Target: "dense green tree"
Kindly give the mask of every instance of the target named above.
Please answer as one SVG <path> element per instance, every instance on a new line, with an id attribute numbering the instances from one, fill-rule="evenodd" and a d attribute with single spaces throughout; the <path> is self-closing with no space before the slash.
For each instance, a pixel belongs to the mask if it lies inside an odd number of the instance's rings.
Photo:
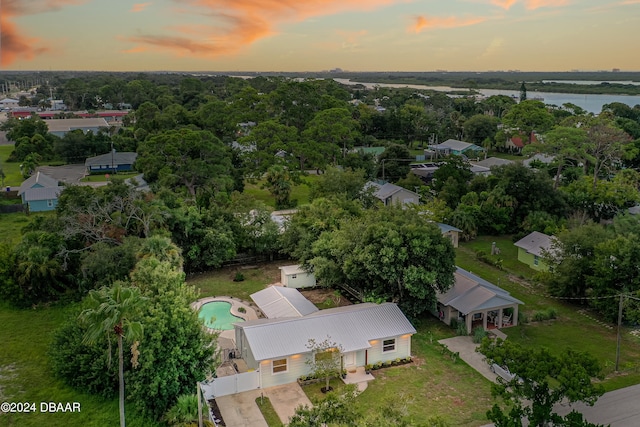
<path id="1" fill-rule="evenodd" d="M 562 417 L 553 412 L 556 404 L 565 401 L 570 403 L 583 402 L 592 406 L 604 392 L 603 385 L 593 383 L 593 379 L 600 376 L 600 366 L 593 356 L 570 349 L 558 354 L 552 354 L 547 348 L 526 348 L 509 340 L 491 341 L 485 338 L 478 350 L 490 360 L 507 367 L 515 376 L 510 382 L 498 377 L 498 384 L 492 384 L 492 395 L 501 397 L 511 408 L 507 415 L 497 404 L 487 413 L 487 417 L 499 427 L 516 426 L 522 425 L 519 419 L 528 419 L 529 425 L 542 427 L 551 423 L 564 426 Z"/>
<path id="2" fill-rule="evenodd" d="M 345 220 L 336 231 L 322 233 L 313 246 L 314 258 L 309 261 L 318 280 L 328 286 L 346 283 L 370 297 L 397 302 L 405 313 L 414 317 L 435 307 L 435 296 L 437 291 L 446 291 L 452 284 L 455 267 L 453 247 L 436 226 L 413 212 L 396 207 L 387 207 L 383 209 L 365 211 L 361 218 Z"/>
<path id="3" fill-rule="evenodd" d="M 216 335 L 205 331 L 196 311 L 189 306 L 197 297 L 195 289 L 185 283 L 185 277 L 183 272 L 172 267 L 170 263 L 158 261 L 155 257 L 142 258 L 130 276 L 132 285 L 136 286 L 147 300 L 140 318 L 145 327 L 145 337 L 139 348 L 138 368 L 129 372 L 128 381 L 131 399 L 143 414 L 160 419 L 175 402 L 180 395 L 191 393 L 197 381 L 202 381 L 214 372 L 217 353 Z"/>
<path id="4" fill-rule="evenodd" d="M 329 167 L 324 174 L 319 175 L 311 184 L 310 195 L 311 200 L 322 197 L 343 196 L 348 200 L 354 200 L 363 198 L 364 185 L 366 181 L 364 170 L 353 170 L 349 169 L 345 170 Z"/>
<path id="5" fill-rule="evenodd" d="M 378 167 L 377 176 L 387 181 L 394 182 L 405 177 L 410 171 L 410 163 L 414 158 L 410 153 L 407 147 L 399 144 L 392 144 L 386 148 L 384 152 L 378 156 Z"/>
<path id="6" fill-rule="evenodd" d="M 144 299 L 137 288 L 124 286 L 121 282 L 117 282 L 110 288 L 104 287 L 97 291 L 91 291 L 88 297 L 89 305 L 78 317 L 87 327 L 84 337 L 85 344 L 95 344 L 101 336 L 115 334 L 117 339 L 118 351 L 119 406 L 120 418 L 120 426 L 125 427 L 125 408 L 124 403 L 125 399 L 124 376 L 124 341 L 132 343 L 132 351 L 134 359 L 132 364 L 135 368 L 138 364 L 136 350 L 143 333 L 143 324 L 137 321 Z M 108 349 L 108 354 L 111 355 L 111 340 L 107 337 Z"/>
<path id="7" fill-rule="evenodd" d="M 493 140 L 498 130 L 499 119 L 495 117 L 483 114 L 478 114 L 471 117 L 463 123 L 464 131 L 467 141 L 481 146 L 487 138 Z"/>
<path id="8" fill-rule="evenodd" d="M 332 425 L 355 425 L 360 415 L 353 409 L 353 403 L 358 394 L 353 386 L 347 386 L 346 390 L 341 394 L 334 392 L 328 393 L 324 399 L 311 407 L 305 406 L 298 406 L 294 415 L 290 418 L 289 427 L 322 427 Z"/>
<path id="9" fill-rule="evenodd" d="M 482 101 L 480 103 L 485 112 L 500 119 L 506 111 L 507 111 L 513 106 L 517 104 L 515 100 L 511 97 L 506 95 L 493 95 Z"/>
<path id="10" fill-rule="evenodd" d="M 305 265 L 313 257 L 312 246 L 322 233 L 336 230 L 343 219 L 360 216 L 363 208 L 359 202 L 337 197 L 314 199 L 310 204 L 301 206 L 295 214 L 290 219 L 282 236 L 283 251 Z"/>
<path id="11" fill-rule="evenodd" d="M 275 205 L 276 209 L 281 209 L 290 208 L 292 204 L 290 200 L 290 196 L 292 189 L 292 183 L 293 179 L 288 170 L 281 166 L 276 165 L 269 168 L 265 176 L 265 181 L 263 185 L 275 198 Z"/>
<path id="12" fill-rule="evenodd" d="M 248 164 L 247 171 L 249 176 L 256 178 L 261 178 L 268 170 L 271 166 L 278 165 L 285 165 L 290 169 L 297 169 L 299 164 L 297 160 L 292 155 L 299 141 L 298 130 L 294 127 L 281 124 L 274 120 L 269 120 L 258 124 L 250 130 L 249 134 L 243 137 L 239 138 L 238 143 L 244 147 L 241 151 L 242 156 Z"/>
<path id="13" fill-rule="evenodd" d="M 433 173 L 432 187 L 437 193 L 439 198 L 446 201 L 450 208 L 455 209 L 462 196 L 468 192 L 468 183 L 473 178 L 473 174 L 470 169 L 470 165 L 460 156 L 454 155 L 446 158 L 440 163 L 438 169 Z"/>
<path id="14" fill-rule="evenodd" d="M 553 117 L 543 102 L 535 100 L 525 100 L 510 108 L 508 112 L 502 118 L 503 125 L 508 129 L 508 133 L 513 134 L 522 133 L 527 139 L 530 144 L 532 141 L 532 132 L 543 133 L 550 129 L 554 123 Z"/>
<path id="15" fill-rule="evenodd" d="M 345 108 L 330 108 L 332 109 L 323 110 L 315 114 L 313 118 L 307 125 L 302 134 L 304 140 L 313 142 L 320 156 L 315 160 L 322 162 L 319 164 L 324 165 L 329 159 L 335 164 L 340 153 L 342 157 L 346 156 L 347 150 L 353 146 L 353 142 L 358 136 L 357 122 L 353 119 L 350 111 Z"/>
<path id="16" fill-rule="evenodd" d="M 215 194 L 219 192 L 228 192 L 232 189 L 233 181 L 230 176 L 231 164 L 231 154 L 229 149 L 217 138 L 208 131 L 196 131 L 184 128 L 182 129 L 165 131 L 140 143 L 136 165 L 150 183 L 156 182 L 171 189 L 185 188 L 190 196 L 196 196 L 197 191 L 209 194 Z"/>

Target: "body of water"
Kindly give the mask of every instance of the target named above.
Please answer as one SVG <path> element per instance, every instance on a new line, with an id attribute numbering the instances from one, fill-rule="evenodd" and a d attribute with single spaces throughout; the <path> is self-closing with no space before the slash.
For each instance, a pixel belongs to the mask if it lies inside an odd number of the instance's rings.
<path id="1" fill-rule="evenodd" d="M 640 95 L 616 95 L 582 94 L 556 93 L 528 91 L 529 98 L 543 98 L 545 104 L 561 106 L 566 103 L 572 103 L 592 113 L 601 113 L 603 105 L 615 102 L 619 102 L 633 107 L 640 104 Z M 465 88 L 454 88 L 446 86 L 432 86 L 412 84 L 365 83 L 361 82 L 353 82 L 348 79 L 335 78 L 334 80 L 340 83 L 350 85 L 360 84 L 370 89 L 376 87 L 403 88 L 408 88 L 424 90 L 449 91 L 460 91 Z M 480 89 L 477 91 L 484 96 L 505 95 L 518 98 L 520 93 L 518 90 Z"/>
<path id="2" fill-rule="evenodd" d="M 630 80 L 624 81 L 617 81 L 613 80 L 609 81 L 604 81 L 582 80 L 542 80 L 542 83 L 555 83 L 564 84 L 587 85 L 600 85 L 604 83 L 612 84 L 633 85 L 640 85 L 640 82 L 628 81 Z"/>

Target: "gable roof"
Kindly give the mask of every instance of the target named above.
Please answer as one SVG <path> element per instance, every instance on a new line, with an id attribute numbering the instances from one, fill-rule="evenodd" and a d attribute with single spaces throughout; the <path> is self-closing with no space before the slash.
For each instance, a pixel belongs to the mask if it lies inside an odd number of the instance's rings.
<path id="1" fill-rule="evenodd" d="M 539 232 L 535 231 L 533 232 L 514 243 L 515 246 L 524 249 L 528 253 L 538 256 L 544 256 L 543 251 L 549 252 L 552 251 L 553 237 Z"/>
<path id="2" fill-rule="evenodd" d="M 38 171 L 23 182 L 20 186 L 18 191 L 18 195 L 20 195 L 35 185 L 39 185 L 43 187 L 48 188 L 58 187 L 58 181 L 55 179 Z"/>
<path id="3" fill-rule="evenodd" d="M 298 274 L 307 273 L 302 267 L 302 266 L 298 264 L 299 265 L 292 265 L 282 266 L 278 268 L 286 275 Z"/>
<path id="4" fill-rule="evenodd" d="M 496 308 L 514 304 L 524 304 L 523 302 L 513 297 L 505 290 L 459 267 L 458 266 L 454 276 L 455 281 L 454 286 L 444 293 L 437 294 L 437 301 L 446 306 L 451 306 L 460 312 L 465 315 L 473 311 Z"/>
<path id="5" fill-rule="evenodd" d="M 42 188 L 30 188 L 24 191 L 24 200 L 28 202 L 31 201 L 52 200 L 57 199 L 59 195 L 63 189 L 63 187 L 44 187 Z"/>
<path id="6" fill-rule="evenodd" d="M 436 148 L 441 149 L 445 149 L 447 148 L 452 150 L 461 151 L 468 149 L 474 145 L 474 144 L 469 143 L 453 139 L 449 139 L 435 146 Z"/>
<path id="7" fill-rule="evenodd" d="M 113 160 L 113 166 L 115 167 L 119 165 L 132 165 L 135 161 L 137 157 L 137 152 L 117 152 L 116 153 L 114 149 L 113 156 L 111 152 L 97 156 L 88 158 L 85 161 L 85 167 L 108 165 L 111 166 Z"/>
<path id="8" fill-rule="evenodd" d="M 417 199 L 420 197 L 417 193 L 394 184 L 390 183 L 381 184 L 371 181 L 370 181 L 365 184 L 365 190 L 368 190 L 370 188 L 374 188 L 374 192 L 373 195 L 380 200 L 384 201 L 395 194 L 401 191 L 405 191 L 415 195 Z"/>
<path id="9" fill-rule="evenodd" d="M 270 319 L 278 318 L 297 317 L 301 317 L 319 311 L 317 307 L 303 296 L 297 289 L 277 286 L 271 286 L 267 288 L 250 295 L 253 300 L 264 314 Z"/>
<path id="10" fill-rule="evenodd" d="M 530 166 L 531 162 L 537 161 L 541 162 L 545 164 L 550 164 L 555 158 L 555 156 L 550 155 L 542 153 L 538 153 L 536 154 L 530 158 L 523 160 L 523 164 L 526 166 Z"/>
<path id="11" fill-rule="evenodd" d="M 233 324 L 236 329 L 242 329 L 256 361 L 278 358 L 309 352 L 309 340 L 323 341 L 327 338 L 341 346 L 343 351 L 347 352 L 370 348 L 372 340 L 395 337 L 417 332 L 396 304 L 392 303 L 375 304 L 371 303 L 365 303 L 319 311 L 305 317 L 277 319 L 261 319 Z"/>
<path id="12" fill-rule="evenodd" d="M 489 168 L 499 166 L 506 165 L 514 163 L 513 161 L 496 157 L 490 157 L 481 161 L 473 162 L 476 165 L 487 167 Z"/>
<path id="13" fill-rule="evenodd" d="M 451 231 L 458 232 L 462 232 L 462 230 L 458 228 L 447 224 L 436 222 L 436 224 L 440 229 L 442 233 L 450 232 Z"/>

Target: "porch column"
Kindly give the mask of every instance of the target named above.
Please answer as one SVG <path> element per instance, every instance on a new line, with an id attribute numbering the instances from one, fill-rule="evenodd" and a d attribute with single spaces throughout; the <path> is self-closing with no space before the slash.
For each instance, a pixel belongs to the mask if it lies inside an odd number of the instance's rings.
<path id="1" fill-rule="evenodd" d="M 497 325 L 496 325 L 498 329 L 501 329 L 503 325 L 503 311 L 502 307 L 499 311 L 498 316 L 498 320 Z"/>
<path id="2" fill-rule="evenodd" d="M 484 312 L 483 313 L 483 329 L 486 330 L 487 328 L 487 318 L 488 312 L 486 311 Z"/>
<path id="3" fill-rule="evenodd" d="M 471 333 L 472 322 L 473 320 L 473 315 L 471 314 L 467 314 L 465 318 L 465 322 L 468 335 L 469 334 Z"/>
<path id="4" fill-rule="evenodd" d="M 515 304 L 513 308 L 514 309 L 513 314 L 512 324 L 513 326 L 517 326 L 518 322 L 518 304 Z"/>

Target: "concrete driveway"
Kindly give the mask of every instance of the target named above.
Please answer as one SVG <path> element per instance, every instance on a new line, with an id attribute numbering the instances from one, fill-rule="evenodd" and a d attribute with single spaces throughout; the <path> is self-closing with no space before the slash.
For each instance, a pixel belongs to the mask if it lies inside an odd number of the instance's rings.
<path id="1" fill-rule="evenodd" d="M 288 424 L 290 417 L 294 415 L 296 408 L 301 405 L 313 406 L 310 401 L 298 383 L 298 382 L 279 386 L 271 387 L 264 389 L 265 394 L 270 400 L 274 408 L 280 419 L 284 424 Z"/>
<path id="2" fill-rule="evenodd" d="M 253 390 L 232 395 L 217 397 L 216 402 L 221 413 L 223 419 L 227 427 L 269 427 L 256 403 L 256 399 L 261 396 L 261 390 Z"/>
<path id="3" fill-rule="evenodd" d="M 470 366 L 475 369 L 481 374 L 492 382 L 496 382 L 497 375 L 490 370 L 490 369 L 482 354 L 475 351 L 478 346 L 478 344 L 473 343 L 471 336 L 459 336 L 438 341 L 440 343 L 445 345 L 453 352 L 458 352 L 460 358 Z"/>

